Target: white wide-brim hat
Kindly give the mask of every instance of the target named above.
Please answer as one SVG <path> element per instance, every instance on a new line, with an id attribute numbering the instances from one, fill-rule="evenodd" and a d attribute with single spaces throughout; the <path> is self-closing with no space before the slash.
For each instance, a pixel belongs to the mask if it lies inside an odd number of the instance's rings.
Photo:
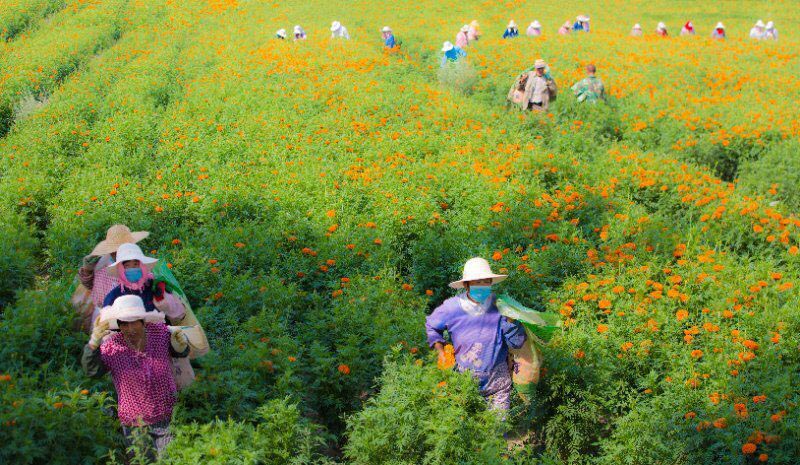
<path id="1" fill-rule="evenodd" d="M 541 28 L 541 25 L 538 20 L 536 20 L 531 23 L 530 27 L 535 28 Z"/>
<path id="2" fill-rule="evenodd" d="M 589 22 L 590 18 L 587 16 L 583 15 L 579 15 L 576 19 L 577 21 L 582 22 Z"/>
<path id="3" fill-rule="evenodd" d="M 765 26 L 765 25 L 762 20 L 758 20 L 756 24 L 755 23 L 755 27 L 759 27 L 764 28 Z"/>
<path id="4" fill-rule="evenodd" d="M 666 27 L 665 23 L 661 22 L 659 22 L 657 26 L 657 29 L 661 30 L 666 29 Z"/>
<path id="5" fill-rule="evenodd" d="M 465 25 L 467 24 L 463 25 L 461 29 L 459 30 L 462 32 L 468 32 L 469 30 L 469 25 Z"/>
<path id="6" fill-rule="evenodd" d="M 770 21 L 766 23 L 766 29 L 769 29 L 774 28 L 774 22 L 772 21 Z"/>
<path id="7" fill-rule="evenodd" d="M 135 243 L 140 241 L 149 236 L 149 232 L 143 231 L 131 232 L 129 228 L 124 225 L 117 224 L 110 227 L 107 232 L 106 239 L 97 244 L 90 255 L 100 256 L 116 252 L 119 247 L 125 243 Z"/>
<path id="8" fill-rule="evenodd" d="M 641 30 L 641 25 L 638 23 L 636 23 L 633 27 L 633 29 L 636 29 Z"/>
<path id="9" fill-rule="evenodd" d="M 547 66 L 546 62 L 542 59 L 536 59 L 534 65 L 534 69 L 544 68 L 548 67 Z"/>
<path id="10" fill-rule="evenodd" d="M 517 27 L 517 26 L 514 20 L 511 20 L 508 25 L 507 27 L 510 28 Z"/>
<path id="11" fill-rule="evenodd" d="M 286 37 L 286 30 L 284 29 L 279 29 L 276 33 L 277 36 L 284 38 Z"/>
<path id="12" fill-rule="evenodd" d="M 129 322 L 143 320 L 147 323 L 161 323 L 165 322 L 165 314 L 158 311 L 147 312 L 141 297 L 134 295 L 124 295 L 117 298 L 111 306 L 104 307 L 100 312 L 100 321 L 105 321 L 109 323 L 109 329 L 115 330 L 119 329 L 118 321 Z"/>
<path id="13" fill-rule="evenodd" d="M 335 32 L 339 30 L 342 26 L 340 22 L 338 21 L 333 21 L 330 30 L 333 32 Z"/>
<path id="14" fill-rule="evenodd" d="M 392 32 L 392 29 L 388 26 L 384 26 L 381 30 L 381 32 Z"/>
<path id="15" fill-rule="evenodd" d="M 501 275 L 493 273 L 487 260 L 479 257 L 469 259 L 465 264 L 463 271 L 462 279 L 457 281 L 451 282 L 449 286 L 455 289 L 463 289 L 465 282 L 482 280 L 487 279 L 491 279 L 493 284 L 499 283 L 505 279 L 508 275 Z"/>
<path id="16" fill-rule="evenodd" d="M 302 27 L 298 25 L 295 25 L 293 29 L 293 31 L 295 34 L 302 33 L 303 31 Z"/>
<path id="17" fill-rule="evenodd" d="M 446 52 L 451 50 L 455 47 L 454 46 L 451 42 L 448 41 L 444 42 L 442 49 L 441 50 L 441 51 Z"/>
<path id="18" fill-rule="evenodd" d="M 148 265 L 156 263 L 159 259 L 145 256 L 138 245 L 131 243 L 127 243 L 122 245 L 118 248 L 115 262 L 108 266 L 109 269 L 116 269 L 118 266 L 126 261 L 133 260 L 138 260 L 141 264 Z"/>
<path id="19" fill-rule="evenodd" d="M 718 22 L 715 28 L 718 29 L 725 29 L 725 27 L 723 23 L 722 22 Z"/>
<path id="20" fill-rule="evenodd" d="M 562 26 L 562 27 L 571 28 L 572 24 L 569 20 L 565 22 Z"/>

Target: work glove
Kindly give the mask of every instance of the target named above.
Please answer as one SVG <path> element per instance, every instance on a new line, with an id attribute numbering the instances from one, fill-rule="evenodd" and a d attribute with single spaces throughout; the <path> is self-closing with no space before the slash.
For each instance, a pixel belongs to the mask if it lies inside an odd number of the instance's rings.
<path id="1" fill-rule="evenodd" d="M 162 281 L 157 283 L 155 288 L 153 291 L 154 299 L 156 302 L 160 302 L 164 299 L 164 295 L 166 291 L 166 286 L 165 282 Z"/>
<path id="2" fill-rule="evenodd" d="M 189 344 L 188 336 L 187 336 L 180 327 L 172 331 L 170 341 L 174 350 L 179 353 L 183 353 L 187 348 Z"/>
<path id="3" fill-rule="evenodd" d="M 99 315 L 95 321 L 93 330 L 88 344 L 92 350 L 96 350 L 101 344 L 104 338 L 111 333 L 108 321 L 101 321 Z"/>

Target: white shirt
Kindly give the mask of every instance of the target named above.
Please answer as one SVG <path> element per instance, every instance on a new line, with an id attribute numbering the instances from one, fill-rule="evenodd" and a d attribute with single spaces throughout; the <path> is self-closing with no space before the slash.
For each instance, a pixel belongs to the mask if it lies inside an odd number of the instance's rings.
<path id="1" fill-rule="evenodd" d="M 531 103 L 541 104 L 543 101 L 543 96 L 546 91 L 547 93 L 547 83 L 546 79 L 542 76 L 534 75 L 534 86 L 531 98 Z"/>
<path id="2" fill-rule="evenodd" d="M 332 32 L 332 34 L 331 38 L 339 38 L 350 39 L 350 37 L 346 27 L 342 26 L 336 31 Z"/>

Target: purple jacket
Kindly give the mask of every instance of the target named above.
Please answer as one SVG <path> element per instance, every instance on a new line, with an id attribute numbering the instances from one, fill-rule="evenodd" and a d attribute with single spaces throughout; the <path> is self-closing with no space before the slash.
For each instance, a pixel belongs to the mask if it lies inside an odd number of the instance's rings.
<path id="1" fill-rule="evenodd" d="M 521 348 L 527 338 L 520 322 L 510 323 L 499 313 L 495 303 L 496 297 L 494 293 L 481 305 L 486 311 L 481 314 L 469 314 L 462 308 L 461 297 L 457 296 L 445 300 L 426 320 L 427 341 L 431 347 L 437 342 L 446 343 L 442 333 L 447 330 L 454 347 L 455 357 L 460 371 L 471 370 L 480 381 L 480 388 L 483 389 L 493 369 L 501 363 L 507 363 L 508 348 Z"/>

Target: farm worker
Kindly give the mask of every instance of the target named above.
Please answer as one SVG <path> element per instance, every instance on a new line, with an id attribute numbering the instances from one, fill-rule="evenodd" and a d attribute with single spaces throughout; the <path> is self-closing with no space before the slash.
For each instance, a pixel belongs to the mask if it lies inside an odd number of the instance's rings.
<path id="1" fill-rule="evenodd" d="M 643 35 L 643 32 L 640 24 L 636 23 L 633 27 L 630 34 L 631 36 L 638 37 Z"/>
<path id="2" fill-rule="evenodd" d="M 463 49 L 467 47 L 469 43 L 469 35 L 468 33 L 469 29 L 469 25 L 464 25 L 456 35 L 455 44 L 456 47 Z"/>
<path id="3" fill-rule="evenodd" d="M 595 76 L 596 68 L 594 64 L 588 64 L 586 68 L 587 77 L 576 83 L 572 87 L 573 92 L 577 97 L 578 102 L 584 102 L 595 103 L 599 100 L 605 100 L 604 86 L 601 80 Z"/>
<path id="4" fill-rule="evenodd" d="M 509 409 L 512 380 L 508 360 L 508 350 L 521 348 L 527 337 L 521 324 L 501 316 L 496 305 L 496 296 L 492 291 L 492 286 L 504 280 L 507 276 L 493 273 L 488 262 L 482 258 L 471 258 L 464 266 L 462 279 L 450 283 L 450 288 L 466 290 L 442 302 L 426 320 L 427 343 L 438 352 L 440 361 L 447 360 L 444 332 L 448 332 L 453 346 L 457 371 L 470 371 L 478 381 L 480 392 L 491 408 L 504 412 Z"/>
<path id="5" fill-rule="evenodd" d="M 695 35 L 696 32 L 691 21 L 687 21 L 680 31 L 680 36 Z"/>
<path id="6" fill-rule="evenodd" d="M 338 21 L 333 21 L 330 29 L 332 33 L 331 36 L 332 39 L 341 38 L 349 40 L 350 38 L 349 34 L 345 26 L 344 26 Z"/>
<path id="7" fill-rule="evenodd" d="M 276 32 L 276 38 L 281 40 L 285 40 L 287 35 L 286 29 L 282 29 L 284 28 L 280 29 Z"/>
<path id="8" fill-rule="evenodd" d="M 170 329 L 164 323 L 164 315 L 159 312 L 147 312 L 141 298 L 135 295 L 127 295 L 116 300 L 113 306 L 105 308 L 98 318 L 88 344 L 84 348 L 82 356 L 82 367 L 87 376 L 96 378 L 110 372 L 118 398 L 118 417 L 121 424 L 127 447 L 131 446 L 135 437 L 142 434 L 146 441 L 145 454 L 151 462 L 160 457 L 171 439 L 170 428 L 173 407 L 177 397 L 177 391 L 172 372 L 171 357 L 186 357 L 189 352 L 188 338 L 180 328 Z"/>
<path id="9" fill-rule="evenodd" d="M 526 31 L 526 35 L 532 37 L 539 37 L 543 34 L 542 33 L 541 29 L 542 27 L 538 20 L 534 20 L 529 26 Z"/>
<path id="10" fill-rule="evenodd" d="M 295 41 L 300 40 L 305 40 L 306 38 L 306 34 L 303 28 L 299 25 L 295 25 L 293 31 L 294 39 Z"/>
<path id="11" fill-rule="evenodd" d="M 464 50 L 459 47 L 455 46 L 450 42 L 446 41 L 443 45 L 442 52 L 444 52 L 441 63 L 441 66 L 444 67 L 448 61 L 451 62 L 456 62 L 461 58 L 466 56 L 467 54 Z"/>
<path id="12" fill-rule="evenodd" d="M 391 29 L 389 26 L 384 26 L 381 31 L 382 33 L 382 38 L 384 42 L 384 47 L 391 48 L 395 47 L 396 43 L 395 38 Z"/>
<path id="13" fill-rule="evenodd" d="M 765 25 L 761 19 L 759 19 L 751 30 L 749 36 L 749 37 L 753 39 L 760 40 L 765 37 Z"/>
<path id="14" fill-rule="evenodd" d="M 547 111 L 549 107 L 549 102 L 555 99 L 557 91 L 556 83 L 547 70 L 547 65 L 545 61 L 541 59 L 536 59 L 534 66 L 534 71 L 528 73 L 528 77 L 525 88 L 525 93 L 524 102 L 527 102 L 527 109 L 534 111 Z"/>
<path id="15" fill-rule="evenodd" d="M 667 28 L 664 22 L 659 22 L 657 26 L 656 33 L 659 36 L 663 37 L 667 37 L 668 35 Z"/>
<path id="16" fill-rule="evenodd" d="M 480 30 L 478 20 L 474 20 L 469 24 L 467 33 L 469 41 L 477 41 L 480 36 Z"/>
<path id="17" fill-rule="evenodd" d="M 560 35 L 566 35 L 570 34 L 571 30 L 571 22 L 568 20 L 559 28 L 558 33 Z"/>
<path id="18" fill-rule="evenodd" d="M 117 299 L 127 295 L 135 295 L 142 299 L 146 311 L 150 312 L 158 310 L 166 315 L 170 322 L 180 322 L 186 314 L 186 310 L 181 300 L 165 290 L 165 282 L 159 282 L 155 292 L 153 288 L 154 277 L 151 271 L 153 266 L 158 260 L 144 255 L 141 249 L 134 243 L 125 243 L 118 248 L 115 261 L 108 266 L 109 273 L 117 276 L 119 284 L 106 295 L 103 303 L 104 307 L 112 306 Z"/>
<path id="19" fill-rule="evenodd" d="M 519 36 L 519 31 L 517 26 L 514 20 L 511 20 L 506 28 L 502 37 L 504 39 L 510 38 L 514 38 Z"/>
<path id="20" fill-rule="evenodd" d="M 110 272 L 108 266 L 115 261 L 117 250 L 124 243 L 136 243 L 148 237 L 150 232 L 144 231 L 133 232 L 125 225 L 117 224 L 110 227 L 107 231 L 106 238 L 95 246 L 91 253 L 83 258 L 83 263 L 78 272 L 78 280 L 89 293 L 92 313 L 87 326 L 90 332 L 95 320 L 103 306 L 106 295 L 119 283 L 116 275 Z"/>
<path id="21" fill-rule="evenodd" d="M 777 40 L 778 38 L 778 33 L 774 25 L 774 21 L 769 21 L 766 25 L 764 35 L 764 39 L 769 40 Z"/>
<path id="22" fill-rule="evenodd" d="M 589 32 L 590 25 L 589 27 L 590 18 L 585 15 L 579 15 L 576 19 L 576 21 L 572 29 L 575 31 Z"/>
<path id="23" fill-rule="evenodd" d="M 711 37 L 715 39 L 725 39 L 726 35 L 725 34 L 725 28 L 722 22 L 718 22 L 714 30 L 712 33 Z"/>

